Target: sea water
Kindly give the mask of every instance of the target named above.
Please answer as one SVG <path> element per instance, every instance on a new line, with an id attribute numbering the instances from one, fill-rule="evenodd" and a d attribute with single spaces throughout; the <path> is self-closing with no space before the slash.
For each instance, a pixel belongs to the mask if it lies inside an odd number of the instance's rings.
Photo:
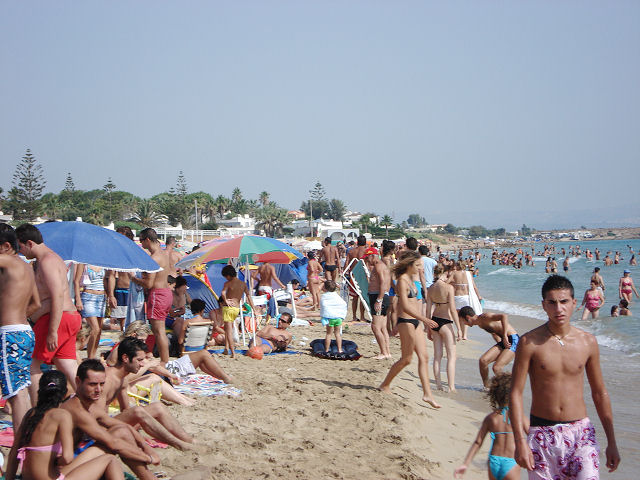
<path id="1" fill-rule="evenodd" d="M 557 252 L 554 256 L 558 264 L 558 274 L 567 276 L 574 285 L 575 295 L 579 306 L 589 285 L 591 276 L 595 267 L 600 267 L 600 272 L 605 284 L 605 304 L 600 310 L 598 319 L 581 322 L 582 310 L 575 312 L 572 320 L 575 325 L 596 335 L 599 344 L 632 356 L 640 355 L 640 301 L 636 300 L 630 306 L 633 316 L 610 318 L 610 307 L 619 303 L 618 285 L 625 269 L 631 270 L 631 276 L 640 287 L 640 267 L 629 265 L 630 255 L 628 245 L 636 252 L 640 249 L 640 240 L 614 240 L 605 241 L 559 242 L 555 244 Z M 482 250 L 484 257 L 479 264 L 479 275 L 474 279 L 485 302 L 485 308 L 504 312 L 510 314 L 526 316 L 546 321 L 546 316 L 541 306 L 541 287 L 548 275 L 545 271 L 545 257 L 534 256 L 535 267 L 523 265 L 522 269 L 516 269 L 512 266 L 491 265 L 491 250 Z M 568 252 L 568 246 L 580 244 L 583 254 L 579 257 L 569 257 L 570 269 L 564 273 L 562 265 L 564 259 L 560 254 L 560 250 L 563 246 Z M 604 257 L 608 251 L 620 251 L 622 259 L 620 264 L 605 267 L 603 261 Z M 601 261 L 587 261 L 583 252 L 588 248 L 592 253 L 597 247 L 601 252 Z M 542 249 L 543 244 L 537 242 L 534 246 L 536 253 Z M 522 248 L 524 252 L 531 252 L 531 246 Z M 516 250 L 512 248 L 506 251 Z"/>
<path id="2" fill-rule="evenodd" d="M 604 379 L 611 398 L 617 442 L 622 456 L 621 466 L 611 478 L 629 479 L 640 478 L 640 418 L 638 406 L 640 395 L 640 300 L 634 297 L 630 306 L 633 316 L 609 317 L 611 306 L 619 302 L 618 285 L 625 269 L 629 270 L 638 290 L 640 285 L 640 267 L 629 265 L 630 253 L 628 245 L 637 253 L 640 249 L 640 240 L 584 241 L 557 242 L 555 258 L 558 264 L 558 274 L 567 276 L 574 285 L 575 295 L 579 306 L 587 289 L 595 267 L 599 267 L 605 286 L 605 304 L 600 310 L 598 318 L 581 321 L 582 310 L 574 313 L 572 320 L 573 325 L 594 334 L 600 346 L 600 357 Z M 484 257 L 478 265 L 480 273 L 475 279 L 479 291 L 485 302 L 485 308 L 500 311 L 508 314 L 529 317 L 543 324 L 548 318 L 541 306 L 541 287 L 548 275 L 544 272 L 546 258 L 534 255 L 535 267 L 525 265 L 520 269 L 509 266 L 491 264 L 491 249 L 480 250 Z M 589 416 L 595 423 L 601 448 L 605 450 L 607 443 L 591 400 L 588 384 L 585 389 L 585 398 Z M 580 244 L 583 254 L 579 257 L 570 257 L 570 268 L 568 272 L 563 272 L 561 250 L 562 246 L 569 253 L 569 245 Z M 615 251 L 620 252 L 622 259 L 618 265 L 604 266 L 603 260 L 608 251 L 613 260 Z M 587 261 L 584 255 L 586 248 L 593 252 L 597 247 L 601 253 L 601 261 Z M 602 478 L 610 478 L 604 467 L 604 457 L 600 457 Z M 535 253 L 543 249 L 543 243 L 534 243 Z M 499 253 L 505 250 L 513 252 L 515 248 L 498 248 Z M 531 252 L 531 245 L 522 248 L 523 252 Z"/>

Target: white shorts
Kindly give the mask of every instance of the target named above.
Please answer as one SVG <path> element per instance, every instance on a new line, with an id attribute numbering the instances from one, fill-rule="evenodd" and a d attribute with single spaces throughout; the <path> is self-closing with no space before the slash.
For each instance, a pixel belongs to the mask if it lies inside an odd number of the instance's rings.
<path id="1" fill-rule="evenodd" d="M 466 306 L 470 306 L 470 300 L 469 295 L 463 295 L 461 296 L 454 296 L 455 306 L 456 310 L 458 310 Z"/>
<path id="2" fill-rule="evenodd" d="M 196 373 L 196 371 L 190 358 L 189 355 L 184 355 L 178 359 L 167 362 L 166 366 L 167 370 L 181 378 Z"/>

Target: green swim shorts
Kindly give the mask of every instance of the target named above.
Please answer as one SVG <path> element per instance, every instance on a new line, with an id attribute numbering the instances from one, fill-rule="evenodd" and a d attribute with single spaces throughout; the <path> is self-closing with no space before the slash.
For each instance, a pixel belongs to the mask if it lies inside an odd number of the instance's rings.
<path id="1" fill-rule="evenodd" d="M 325 327 L 326 326 L 334 327 L 342 325 L 344 319 L 340 318 L 335 318 L 331 319 L 323 317 L 322 319 L 322 323 Z"/>

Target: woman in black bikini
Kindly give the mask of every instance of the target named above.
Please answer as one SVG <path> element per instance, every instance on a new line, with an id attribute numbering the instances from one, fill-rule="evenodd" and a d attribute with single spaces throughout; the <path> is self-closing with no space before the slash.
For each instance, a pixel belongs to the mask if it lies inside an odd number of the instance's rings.
<path id="1" fill-rule="evenodd" d="M 461 332 L 459 321 L 455 306 L 454 295 L 454 287 L 443 281 L 444 267 L 439 264 L 434 267 L 434 283 L 428 288 L 426 310 L 427 317 L 436 322 L 438 327 L 428 329 L 428 338 L 434 342 L 434 350 L 433 371 L 437 389 L 442 390 L 441 377 L 441 363 L 443 355 L 443 344 L 447 354 L 447 377 L 450 392 L 455 392 L 456 338 L 452 324 L 455 322 L 459 340 Z"/>
<path id="2" fill-rule="evenodd" d="M 438 327 L 437 323 L 422 315 L 420 303 L 417 299 L 417 290 L 412 278 L 422 266 L 421 256 L 415 251 L 406 251 L 394 266 L 393 271 L 397 280 L 395 288 L 398 299 L 398 312 L 397 328 L 400 335 L 401 345 L 401 358 L 392 367 L 379 388 L 383 393 L 390 393 L 390 383 L 400 372 L 411 363 L 414 351 L 418 357 L 418 372 L 423 390 L 423 400 L 435 408 L 440 408 L 433 398 L 430 386 L 428 370 L 428 356 L 424 332 L 423 324 L 429 327 Z"/>

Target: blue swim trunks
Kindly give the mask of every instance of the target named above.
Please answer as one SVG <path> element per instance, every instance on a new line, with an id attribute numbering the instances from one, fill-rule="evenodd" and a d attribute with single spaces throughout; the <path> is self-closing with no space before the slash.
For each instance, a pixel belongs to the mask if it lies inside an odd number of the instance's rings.
<path id="1" fill-rule="evenodd" d="M 515 352 L 519 341 L 519 335 L 517 334 L 508 335 L 511 345 L 509 349 L 514 352 Z M 505 348 L 503 341 L 501 341 L 495 344 L 502 350 L 506 349 Z"/>
<path id="2" fill-rule="evenodd" d="M 0 379 L 2 395 L 4 399 L 10 398 L 16 395 L 22 389 L 31 385 L 30 368 L 32 360 L 35 341 L 34 333 L 29 325 L 18 324 L 20 325 L 9 325 L 0 327 L 0 342 L 2 353 L 0 360 Z"/>

